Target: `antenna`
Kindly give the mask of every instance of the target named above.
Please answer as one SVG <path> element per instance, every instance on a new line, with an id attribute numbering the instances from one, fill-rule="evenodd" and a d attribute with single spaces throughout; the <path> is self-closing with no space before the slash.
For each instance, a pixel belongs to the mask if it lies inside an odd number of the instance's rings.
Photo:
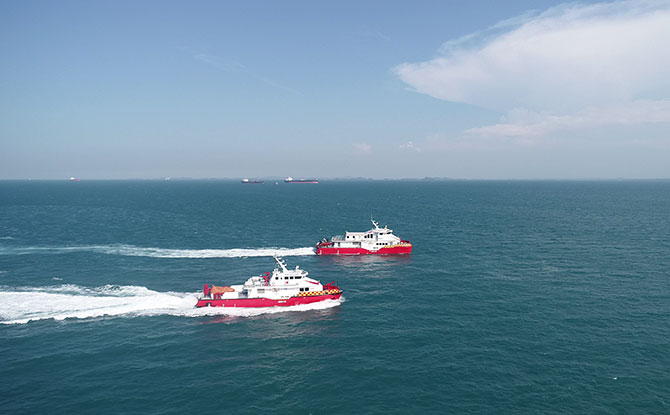
<path id="1" fill-rule="evenodd" d="M 281 267 L 282 271 L 287 271 L 286 264 L 284 260 L 282 258 L 275 255 L 273 255 L 274 260 L 275 260 L 280 267 Z"/>
<path id="2" fill-rule="evenodd" d="M 375 228 L 378 229 L 379 229 L 378 222 L 376 222 L 371 216 L 371 221 Z"/>

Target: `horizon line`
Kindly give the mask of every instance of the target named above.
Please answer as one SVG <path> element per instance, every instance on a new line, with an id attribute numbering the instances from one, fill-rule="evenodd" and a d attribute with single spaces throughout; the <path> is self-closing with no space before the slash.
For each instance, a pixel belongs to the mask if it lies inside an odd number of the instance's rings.
<path id="1" fill-rule="evenodd" d="M 419 177 L 383 178 L 365 177 L 331 177 L 317 178 L 314 180 L 323 181 L 665 181 L 670 180 L 670 177 L 651 177 L 647 178 L 633 177 L 592 177 L 570 178 L 555 177 L 539 178 L 478 178 L 444 177 L 431 176 Z M 51 181 L 55 182 L 106 181 L 239 181 L 245 177 L 189 177 L 150 177 L 144 178 L 140 177 L 120 178 L 77 178 L 75 181 L 69 178 L 0 178 L 0 181 Z M 270 176 L 268 177 L 253 177 L 254 180 L 277 181 L 285 181 L 277 176 Z"/>

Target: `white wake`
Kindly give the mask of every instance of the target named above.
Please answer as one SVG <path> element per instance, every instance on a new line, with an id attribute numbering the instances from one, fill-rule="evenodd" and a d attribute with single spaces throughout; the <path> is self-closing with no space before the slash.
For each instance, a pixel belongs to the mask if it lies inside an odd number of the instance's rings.
<path id="1" fill-rule="evenodd" d="M 291 311 L 302 311 L 324 309 L 338 306 L 342 300 L 328 300 L 317 303 L 285 307 L 247 308 L 194 308 L 199 293 L 157 292 L 141 286 L 108 286 L 89 288 L 73 285 L 62 285 L 50 287 L 26 287 L 18 288 L 0 287 L 0 324 L 23 324 L 33 321 L 48 319 L 61 320 L 70 318 L 81 319 L 110 316 L 121 316 L 125 317 L 167 315 L 190 317 L 217 315 L 248 317 L 264 314 Z"/>
<path id="2" fill-rule="evenodd" d="M 289 256 L 300 256 L 315 255 L 313 247 L 293 248 L 267 247 L 263 248 L 208 249 L 171 249 L 147 247 L 139 247 L 131 245 L 86 245 L 84 246 L 49 247 L 5 247 L 0 249 L 0 254 L 11 255 L 40 254 L 60 254 L 78 252 L 92 252 L 113 255 L 162 258 L 229 258 L 252 257 Z"/>

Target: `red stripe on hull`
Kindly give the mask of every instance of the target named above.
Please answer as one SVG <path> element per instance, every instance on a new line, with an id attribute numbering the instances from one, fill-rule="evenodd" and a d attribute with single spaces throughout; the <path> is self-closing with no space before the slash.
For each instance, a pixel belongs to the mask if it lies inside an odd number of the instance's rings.
<path id="1" fill-rule="evenodd" d="M 282 300 L 277 300 L 265 298 L 227 299 L 199 299 L 195 307 L 263 307 L 290 306 L 304 304 L 309 304 L 326 300 L 331 299 L 335 300 L 340 298 L 342 293 L 330 294 L 316 296 L 292 297 Z"/>
<path id="2" fill-rule="evenodd" d="M 317 248 L 316 253 L 318 255 L 396 255 L 411 254 L 412 246 L 398 246 L 378 249 L 378 251 L 372 251 L 362 248 L 341 248 L 325 247 Z"/>

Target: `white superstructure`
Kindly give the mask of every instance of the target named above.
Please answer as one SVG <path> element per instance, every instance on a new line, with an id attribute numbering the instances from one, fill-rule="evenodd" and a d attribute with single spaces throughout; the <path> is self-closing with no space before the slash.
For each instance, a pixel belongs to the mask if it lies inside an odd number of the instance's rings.
<path id="1" fill-rule="evenodd" d="M 221 293 L 219 298 L 223 300 L 228 299 L 256 298 L 279 299 L 283 299 L 300 295 L 302 293 L 316 292 L 323 291 L 323 285 L 318 281 L 308 277 L 308 272 L 301 269 L 297 266 L 293 269 L 288 269 L 284 260 L 275 256 L 274 259 L 278 266 L 270 273 L 264 275 L 251 277 L 243 285 L 229 285 L 230 291 Z"/>
<path id="2" fill-rule="evenodd" d="M 393 234 L 393 231 L 386 226 L 381 229 L 375 220 L 371 219 L 374 228 L 364 232 L 350 232 L 346 231 L 344 235 L 339 235 L 331 237 L 332 248 L 361 248 L 370 251 L 377 251 L 382 248 L 397 245 L 401 243 L 401 238 Z"/>

